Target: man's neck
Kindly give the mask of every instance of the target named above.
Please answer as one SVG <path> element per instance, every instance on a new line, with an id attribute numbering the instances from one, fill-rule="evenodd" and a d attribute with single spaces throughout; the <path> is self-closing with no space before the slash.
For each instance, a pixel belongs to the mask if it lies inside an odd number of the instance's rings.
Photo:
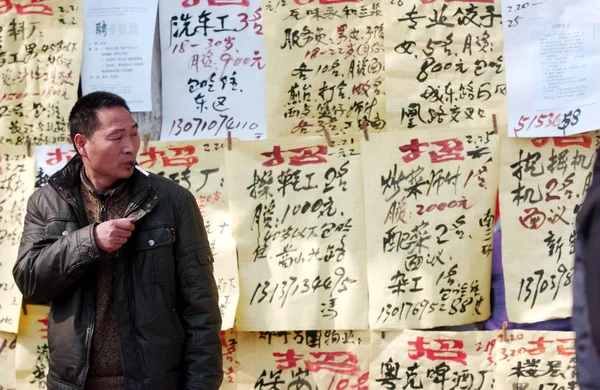
<path id="1" fill-rule="evenodd" d="M 105 179 L 101 177 L 96 177 L 92 174 L 89 174 L 83 166 L 83 173 L 84 179 L 87 179 L 88 183 L 94 190 L 98 195 L 105 195 L 111 188 L 115 186 L 116 181 L 109 182 Z"/>

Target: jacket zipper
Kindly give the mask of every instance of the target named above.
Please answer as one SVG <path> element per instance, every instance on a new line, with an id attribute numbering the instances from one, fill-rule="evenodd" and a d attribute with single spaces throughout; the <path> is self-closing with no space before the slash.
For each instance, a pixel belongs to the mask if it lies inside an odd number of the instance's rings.
<path id="1" fill-rule="evenodd" d="M 127 261 L 129 277 L 125 277 L 125 282 L 128 288 L 128 299 L 129 303 L 128 308 L 131 327 L 131 335 L 138 368 L 138 375 L 143 388 L 145 388 L 143 381 L 143 374 L 138 345 L 134 329 L 135 329 L 135 293 L 132 281 L 133 273 L 133 261 Z M 150 187 L 147 187 L 136 196 L 128 206 L 123 217 L 126 218 L 132 213 L 136 211 L 145 200 L 150 191 Z M 121 250 L 117 251 L 117 261 L 119 261 Z"/>
<path id="2" fill-rule="evenodd" d="M 107 200 L 102 200 L 101 206 L 100 208 L 100 212 L 99 216 L 100 222 L 104 222 L 106 218 L 106 206 Z"/>
<path id="3" fill-rule="evenodd" d="M 95 326 L 95 311 L 89 326 L 86 330 L 86 340 L 87 356 L 86 363 L 84 369 L 84 374 L 83 379 L 84 386 L 87 379 L 87 376 L 89 369 L 91 350 L 91 343 L 94 330 Z M 102 199 L 99 212 L 99 222 L 105 222 L 106 218 L 106 205 L 109 199 Z M 95 302 L 91 302 L 94 304 L 95 308 Z M 96 298 L 94 297 L 92 300 Z"/>
<path id="4" fill-rule="evenodd" d="M 86 387 L 85 386 L 85 383 L 87 379 L 87 375 L 89 370 L 89 366 L 91 351 L 91 344 L 92 336 L 94 331 L 94 327 L 95 325 L 93 320 L 90 325 L 86 329 L 86 335 L 85 340 L 87 351 L 87 356 L 86 363 L 84 367 L 83 376 L 83 381 L 82 388 Z"/>

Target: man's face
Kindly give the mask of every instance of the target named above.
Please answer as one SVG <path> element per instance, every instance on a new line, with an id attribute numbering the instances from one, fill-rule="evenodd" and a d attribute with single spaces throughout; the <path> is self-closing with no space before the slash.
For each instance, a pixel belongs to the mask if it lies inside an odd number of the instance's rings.
<path id="1" fill-rule="evenodd" d="M 110 187 L 116 180 L 129 178 L 133 172 L 132 164 L 136 159 L 140 144 L 137 124 L 129 112 L 124 107 L 103 108 L 97 111 L 99 125 L 88 140 L 81 134 L 76 135 L 75 142 L 83 159 L 87 176 L 97 188 L 104 187 Z"/>

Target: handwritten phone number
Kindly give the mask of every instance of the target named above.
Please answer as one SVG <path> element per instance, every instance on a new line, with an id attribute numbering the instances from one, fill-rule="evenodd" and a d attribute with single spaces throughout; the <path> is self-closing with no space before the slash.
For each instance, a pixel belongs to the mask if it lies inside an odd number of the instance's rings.
<path id="1" fill-rule="evenodd" d="M 556 128 L 564 132 L 569 127 L 575 126 L 579 123 L 581 112 L 581 108 L 563 113 L 538 114 L 532 117 L 530 116 L 521 115 L 517 125 L 513 130 L 514 134 L 516 135 L 523 130 L 528 131 L 531 129 L 548 128 Z"/>
<path id="2" fill-rule="evenodd" d="M 277 283 L 273 283 L 269 281 L 259 282 L 256 286 L 249 305 L 265 303 L 271 304 L 274 300 L 279 301 L 281 309 L 286 303 L 288 298 L 298 295 L 302 295 L 315 294 L 319 291 L 329 291 L 330 298 L 336 294 L 340 294 L 348 290 L 350 284 L 358 283 L 356 279 L 353 279 L 346 275 L 346 270 L 342 267 L 337 267 L 334 272 L 335 277 L 329 276 L 323 278 L 319 275 L 313 278 L 305 278 L 299 282 L 299 277 L 291 276 L 286 280 Z"/>
<path id="3" fill-rule="evenodd" d="M 450 316 L 460 313 L 466 313 L 470 309 L 473 316 L 482 314 L 479 309 L 483 302 L 484 297 L 480 296 L 477 300 L 472 296 L 467 297 L 456 297 L 448 306 L 446 303 L 432 302 L 428 299 L 424 299 L 418 302 L 403 302 L 400 307 L 389 304 L 382 307 L 376 321 L 378 323 L 385 323 L 391 319 L 406 320 L 410 317 L 417 318 L 420 322 L 425 314 L 432 314 L 436 312 L 441 313 L 447 312 Z"/>
<path id="4" fill-rule="evenodd" d="M 534 271 L 532 275 L 521 279 L 517 301 L 526 303 L 530 301 L 530 307 L 533 309 L 538 302 L 538 298 L 551 296 L 549 300 L 556 301 L 562 288 L 568 287 L 573 282 L 573 267 L 568 268 L 562 263 L 558 265 L 556 271 L 548 276 L 547 270 L 541 269 Z"/>
<path id="5" fill-rule="evenodd" d="M 215 119 L 191 118 L 191 122 L 181 118 L 173 120 L 169 135 L 178 136 L 182 133 L 190 133 L 193 128 L 193 132 L 191 135 L 195 136 L 199 133 L 208 132 L 214 132 L 214 136 L 222 132 L 237 130 L 248 130 L 252 131 L 259 128 L 259 124 L 255 122 L 249 121 L 237 120 L 233 117 L 223 114 L 219 114 L 219 119 Z"/>

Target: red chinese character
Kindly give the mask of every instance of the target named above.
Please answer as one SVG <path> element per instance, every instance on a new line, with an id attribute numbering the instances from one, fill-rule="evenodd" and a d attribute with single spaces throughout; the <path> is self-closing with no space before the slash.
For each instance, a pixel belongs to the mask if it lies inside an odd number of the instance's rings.
<path id="1" fill-rule="evenodd" d="M 157 151 L 155 147 L 153 146 L 151 147 L 150 147 L 148 151 L 140 154 L 140 157 L 146 156 L 150 157 L 148 158 L 150 159 L 139 162 L 138 161 L 138 165 L 143 166 L 141 167 L 152 168 L 156 164 L 158 157 L 159 156 L 163 156 L 165 152 L 163 151 Z"/>
<path id="2" fill-rule="evenodd" d="M 166 157 L 163 153 L 162 157 L 164 167 L 175 166 L 184 166 L 189 168 L 198 163 L 199 159 L 195 154 L 195 147 L 191 145 L 180 147 L 170 147 L 169 150 L 175 152 L 174 157 Z"/>
<path id="3" fill-rule="evenodd" d="M 357 356 L 349 352 L 343 351 L 338 352 L 311 352 L 310 355 L 318 360 L 314 361 L 310 361 L 306 360 L 304 361 L 307 371 L 312 372 L 326 371 L 349 376 L 355 376 L 360 372 L 360 368 L 358 364 L 358 360 Z"/>
<path id="4" fill-rule="evenodd" d="M 540 148 L 546 145 L 550 140 L 550 138 L 546 137 L 541 137 L 537 138 L 533 138 L 531 141 L 534 146 L 538 148 Z"/>
<path id="5" fill-rule="evenodd" d="M 31 0 L 31 4 L 13 4 L 11 0 L 0 0 L 0 14 L 6 13 L 12 10 L 13 6 L 16 8 L 17 14 L 22 15 L 29 15 L 33 14 L 50 16 L 54 15 L 53 9 L 49 5 L 43 4 L 46 0 Z"/>
<path id="6" fill-rule="evenodd" d="M 283 153 L 297 154 L 289 157 L 289 165 L 294 166 L 299 166 L 313 164 L 326 163 L 327 161 L 326 157 L 328 150 L 327 146 L 321 145 L 291 149 L 282 151 L 280 146 L 275 145 L 272 151 L 261 153 L 261 155 L 271 159 L 261 164 L 264 166 L 271 167 L 283 164 L 285 160 L 284 161 Z"/>
<path id="7" fill-rule="evenodd" d="M 463 347 L 463 340 L 441 339 L 433 340 L 439 344 L 439 349 L 427 348 L 431 344 L 424 341 L 423 337 L 419 336 L 415 341 L 409 341 L 408 343 L 410 348 L 408 352 L 409 357 L 413 360 L 417 360 L 425 356 L 429 361 L 438 361 L 440 360 L 453 361 L 467 366 L 466 360 L 467 354 L 462 351 Z"/>
<path id="8" fill-rule="evenodd" d="M 150 159 L 139 162 L 138 164 L 143 167 L 152 168 L 156 163 L 160 155 L 164 167 L 181 166 L 190 167 L 197 163 L 199 160 L 197 156 L 195 156 L 195 147 L 191 145 L 180 147 L 171 147 L 167 150 L 174 152 L 174 157 L 168 157 L 165 151 L 157 151 L 155 147 L 150 147 L 148 152 L 139 154 L 142 156 L 146 156 Z"/>
<path id="9" fill-rule="evenodd" d="M 567 344 L 567 346 L 563 345 L 557 345 L 557 352 L 559 355 L 568 357 L 575 356 L 576 351 L 575 350 L 575 340 L 574 338 L 571 338 L 567 339 L 557 339 L 556 341 L 562 344 Z"/>
<path id="10" fill-rule="evenodd" d="M 525 228 L 531 230 L 537 230 L 542 227 L 545 222 L 547 218 L 545 212 L 541 211 L 536 207 L 526 208 L 522 211 L 527 214 L 524 216 L 519 216 L 518 220 L 521 225 Z"/>
<path id="11" fill-rule="evenodd" d="M 62 163 L 64 157 L 66 160 L 66 162 L 68 162 L 72 159 L 73 155 L 64 155 L 64 153 L 61 148 L 56 148 L 53 152 L 49 152 L 47 153 L 47 157 L 51 157 L 50 158 L 46 160 L 46 164 L 51 165 L 56 165 Z M 67 152 L 75 154 L 75 151 L 76 150 L 72 149 Z"/>
<path id="12" fill-rule="evenodd" d="M 271 159 L 263 163 L 262 165 L 266 167 L 271 167 L 283 164 L 284 160 L 284 159 L 281 152 L 281 148 L 279 145 L 275 145 L 272 151 L 270 152 L 261 153 L 262 156 L 268 157 L 272 157 Z"/>
<path id="13" fill-rule="evenodd" d="M 534 341 L 529 341 L 528 344 L 534 346 L 534 348 L 526 350 L 530 356 L 543 355 L 546 351 L 545 345 L 543 344 L 552 344 L 553 342 L 552 340 L 548 341 L 547 342 L 543 336 L 538 338 L 538 340 Z"/>
<path id="14" fill-rule="evenodd" d="M 276 366 L 277 370 L 282 370 L 291 369 L 297 367 L 297 362 L 303 358 L 303 355 L 297 355 L 293 349 L 289 349 L 284 353 L 273 352 L 273 356 L 276 358 L 282 358 L 274 360 L 277 363 L 283 363 Z"/>
<path id="15" fill-rule="evenodd" d="M 42 339 L 46 339 L 47 338 L 47 334 L 49 319 L 49 315 L 47 314 L 44 318 L 37 321 L 44 325 L 44 328 L 40 329 L 39 328 L 39 332 L 43 332 Z"/>
<path id="16" fill-rule="evenodd" d="M 47 0 L 31 0 L 31 4 L 22 5 L 18 4 L 14 4 L 19 15 L 26 15 L 33 14 L 51 16 L 54 14 L 53 9 L 49 6 L 45 4 L 40 4 L 45 2 Z"/>
<path id="17" fill-rule="evenodd" d="M 323 145 L 319 145 L 312 147 L 297 148 L 288 150 L 288 152 L 302 155 L 298 156 L 290 156 L 289 161 L 289 165 L 294 166 L 301 166 L 311 164 L 327 163 L 326 155 L 327 157 L 328 147 Z"/>
<path id="18" fill-rule="evenodd" d="M 399 150 L 404 153 L 410 153 L 402 157 L 402 160 L 407 163 L 411 162 L 419 158 L 422 152 L 421 147 L 428 147 L 430 143 L 419 143 L 418 139 L 411 139 L 410 144 L 399 146 Z"/>
<path id="19" fill-rule="evenodd" d="M 580 146 L 590 149 L 592 141 L 591 137 L 584 135 L 573 135 L 575 136 L 557 137 L 553 138 L 555 146 L 560 147 L 576 146 Z"/>
<path id="20" fill-rule="evenodd" d="M 463 142 L 455 138 L 451 138 L 453 139 L 449 139 L 432 142 L 433 144 L 438 146 L 442 148 L 437 152 L 429 152 L 430 157 L 432 163 L 439 163 L 458 160 L 461 161 L 465 159 L 460 153 L 464 151 Z"/>
<path id="21" fill-rule="evenodd" d="M 573 135 L 575 136 L 555 137 L 549 138 L 545 137 L 536 138 L 532 139 L 532 143 L 535 147 L 539 148 L 545 146 L 552 138 L 554 146 L 559 147 L 580 146 L 586 148 L 591 148 L 592 138 L 586 135 Z"/>
<path id="22" fill-rule="evenodd" d="M 0 0 L 0 15 L 9 12 L 12 8 L 13 7 L 12 2 L 11 0 Z"/>

